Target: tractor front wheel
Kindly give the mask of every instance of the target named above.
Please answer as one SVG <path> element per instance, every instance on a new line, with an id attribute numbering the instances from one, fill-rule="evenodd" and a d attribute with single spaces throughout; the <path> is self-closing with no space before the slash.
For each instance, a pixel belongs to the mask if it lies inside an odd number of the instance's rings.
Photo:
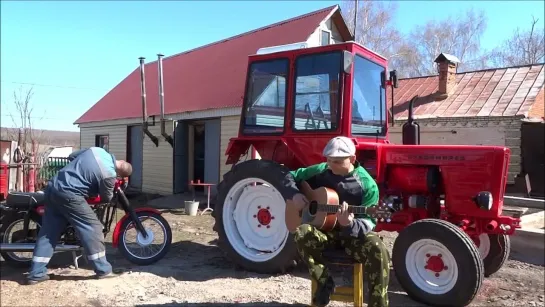
<path id="1" fill-rule="evenodd" d="M 504 234 L 488 234 L 484 233 L 472 238 L 479 251 L 484 264 L 484 276 L 488 277 L 500 270 L 503 265 L 509 256 L 511 245 L 509 236 Z"/>
<path id="2" fill-rule="evenodd" d="M 401 231 L 394 244 L 392 255 L 392 261 L 396 277 L 403 288 L 412 299 L 433 306 L 466 306 L 473 300 L 481 285 L 484 277 L 483 262 L 476 246 L 468 235 L 452 223 L 435 219 L 425 219 L 413 223 Z"/>
<path id="3" fill-rule="evenodd" d="M 290 170 L 276 162 L 265 160 L 250 160 L 235 165 L 232 170 L 225 174 L 222 181 L 218 186 L 214 213 L 215 221 L 214 230 L 219 234 L 218 245 L 235 264 L 246 270 L 266 274 L 283 273 L 293 268 L 296 264 L 296 248 L 292 237 L 285 224 L 285 177 Z"/>

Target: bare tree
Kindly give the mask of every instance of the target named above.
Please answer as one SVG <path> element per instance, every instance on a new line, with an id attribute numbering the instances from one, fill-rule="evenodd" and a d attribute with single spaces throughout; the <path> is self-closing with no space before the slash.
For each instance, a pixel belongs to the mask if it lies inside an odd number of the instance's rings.
<path id="1" fill-rule="evenodd" d="M 449 16 L 447 19 L 439 21 L 435 20 L 427 22 L 424 26 L 414 28 L 411 32 L 399 46 L 398 53 L 403 55 L 397 59 L 394 59 L 393 65 L 403 77 L 413 77 L 437 74 L 436 64 L 432 61 L 441 53 L 448 53 L 457 56 L 461 61 L 458 71 L 486 68 L 488 58 L 486 53 L 481 52 L 480 47 L 480 38 L 486 29 L 487 19 L 484 11 L 477 11 L 470 9 L 463 14 L 458 16 Z"/>
<path id="2" fill-rule="evenodd" d="M 10 116 L 13 122 L 14 127 L 18 128 L 18 129 L 10 129 L 9 138 L 14 141 L 18 141 L 18 130 L 21 129 L 23 133 L 21 141 L 20 148 L 25 154 L 29 154 L 32 149 L 32 142 L 35 142 L 37 146 L 44 141 L 42 136 L 43 132 L 34 128 L 34 108 L 31 102 L 31 100 L 34 94 L 32 87 L 25 91 L 20 87 L 18 92 L 14 90 L 13 97 L 13 104 L 15 108 L 16 115 L 10 112 Z M 38 119 L 43 119 L 43 116 Z M 40 154 L 38 152 L 34 154 Z"/>
<path id="3" fill-rule="evenodd" d="M 531 28 L 525 31 L 521 31 L 518 27 L 514 32 L 511 37 L 507 39 L 497 48 L 492 51 L 491 56 L 491 60 L 495 66 L 500 67 L 524 65 L 539 63 L 543 63 L 545 59 L 545 35 L 544 30 L 537 27 L 538 19 L 532 16 Z"/>
<path id="4" fill-rule="evenodd" d="M 398 5 L 394 2 L 385 2 L 364 0 L 358 1 L 356 41 L 371 50 L 391 59 L 401 56 L 398 51 L 401 39 L 401 35 L 395 27 L 394 20 Z M 341 5 L 344 18 L 353 34 L 354 32 L 355 1 L 343 1 Z"/>

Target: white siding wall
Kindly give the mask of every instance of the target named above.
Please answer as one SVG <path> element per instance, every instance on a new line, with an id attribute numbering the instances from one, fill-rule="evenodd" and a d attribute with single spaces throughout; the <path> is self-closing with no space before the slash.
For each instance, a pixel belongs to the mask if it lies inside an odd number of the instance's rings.
<path id="1" fill-rule="evenodd" d="M 160 125 L 149 127 L 150 132 L 154 135 L 159 137 L 159 147 L 155 147 L 154 143 L 144 134 L 143 149 L 142 191 L 148 193 L 171 194 L 173 190 L 173 151 L 171 146 L 164 139 L 160 137 Z M 117 159 L 126 159 L 127 139 L 127 125 L 111 125 L 103 124 L 102 126 L 80 127 L 80 143 L 81 148 L 87 148 L 95 145 L 95 135 L 109 134 L 109 151 L 114 154 Z M 173 129 L 172 122 L 167 122 L 167 132 L 172 133 Z"/>
<path id="2" fill-rule="evenodd" d="M 148 193 L 155 193 L 163 195 L 173 194 L 173 147 L 160 135 L 160 125 L 158 124 L 149 128 L 150 132 L 159 139 L 159 145 L 157 148 L 155 144 L 144 134 L 143 149 L 143 168 L 142 191 Z M 173 121 L 169 121 L 165 123 L 167 133 L 173 135 Z"/>
<path id="3" fill-rule="evenodd" d="M 126 159 L 127 139 L 127 125 L 104 125 L 106 126 L 88 127 L 80 127 L 80 148 L 87 148 L 96 146 L 95 139 L 96 135 L 109 135 L 109 151 L 115 155 L 116 159 L 124 160 Z"/>
<path id="4" fill-rule="evenodd" d="M 238 130 L 239 126 L 240 116 L 227 116 L 221 118 L 221 132 L 220 155 L 220 181 L 224 180 L 223 179 L 223 175 L 231 169 L 232 165 L 226 165 L 227 155 L 226 157 L 225 152 L 229 143 L 229 139 L 238 136 Z M 242 156 L 239 162 L 241 162 L 251 158 L 251 148 L 246 156 Z"/>
<path id="5" fill-rule="evenodd" d="M 330 18 L 320 24 L 318 28 L 312 33 L 306 43 L 311 47 L 320 46 L 321 44 L 321 30 L 331 31 L 331 44 L 339 43 L 344 41 L 341 36 L 333 21 Z"/>

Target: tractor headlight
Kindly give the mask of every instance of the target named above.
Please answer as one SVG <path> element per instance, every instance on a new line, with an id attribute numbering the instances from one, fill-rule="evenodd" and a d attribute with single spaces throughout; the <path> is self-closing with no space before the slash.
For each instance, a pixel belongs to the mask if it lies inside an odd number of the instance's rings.
<path id="1" fill-rule="evenodd" d="M 473 199 L 478 206 L 482 209 L 487 210 L 491 210 L 492 208 L 493 201 L 493 197 L 491 193 L 486 191 L 482 191 L 484 192 L 479 192 Z"/>

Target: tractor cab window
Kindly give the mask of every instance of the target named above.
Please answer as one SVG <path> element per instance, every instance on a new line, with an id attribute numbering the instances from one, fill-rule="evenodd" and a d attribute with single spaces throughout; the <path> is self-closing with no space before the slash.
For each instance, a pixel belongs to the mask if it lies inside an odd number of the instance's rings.
<path id="1" fill-rule="evenodd" d="M 353 91 L 352 110 L 352 120 L 351 125 L 352 135 L 364 135 L 381 136 L 385 135 L 386 127 L 386 117 L 385 98 L 386 94 L 385 90 L 381 85 L 381 74 L 386 68 L 358 55 L 356 55 L 354 61 Z"/>
<path id="2" fill-rule="evenodd" d="M 243 132 L 248 134 L 255 133 L 279 133 L 283 132 L 285 114 L 286 94 L 286 80 L 289 68 L 289 61 L 285 59 L 272 60 L 252 63 L 249 70 L 248 77 L 247 91 L 244 112 L 244 122 Z"/>
<path id="3" fill-rule="evenodd" d="M 339 82 L 341 71 L 342 52 L 330 52 L 320 54 L 306 55 L 298 57 L 296 61 L 296 68 L 295 105 L 293 127 L 294 130 L 305 131 L 332 131 L 337 129 L 339 118 L 338 111 L 339 107 Z"/>

